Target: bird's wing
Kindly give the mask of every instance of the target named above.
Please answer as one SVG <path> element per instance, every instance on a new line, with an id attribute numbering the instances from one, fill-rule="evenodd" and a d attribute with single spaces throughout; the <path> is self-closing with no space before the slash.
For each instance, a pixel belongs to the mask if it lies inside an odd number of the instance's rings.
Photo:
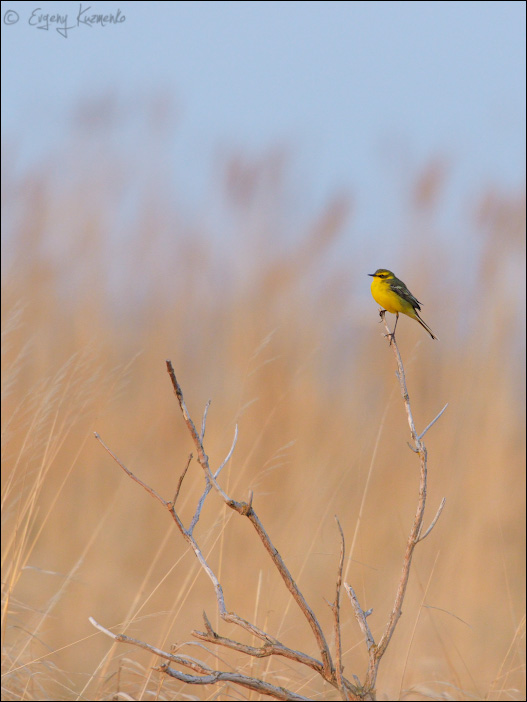
<path id="1" fill-rule="evenodd" d="M 396 278 L 390 281 L 390 288 L 397 294 L 406 301 L 411 304 L 413 308 L 419 310 L 421 309 L 420 304 L 421 304 L 410 292 L 407 287 L 403 282 Z"/>

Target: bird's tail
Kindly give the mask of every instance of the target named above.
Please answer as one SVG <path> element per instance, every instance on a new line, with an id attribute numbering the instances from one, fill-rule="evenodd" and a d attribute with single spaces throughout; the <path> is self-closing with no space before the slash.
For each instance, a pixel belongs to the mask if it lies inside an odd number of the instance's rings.
<path id="1" fill-rule="evenodd" d="M 424 328 L 430 335 L 432 339 L 437 340 L 439 339 L 434 335 L 432 331 L 426 323 L 421 318 L 416 310 L 414 310 L 416 319 Z"/>

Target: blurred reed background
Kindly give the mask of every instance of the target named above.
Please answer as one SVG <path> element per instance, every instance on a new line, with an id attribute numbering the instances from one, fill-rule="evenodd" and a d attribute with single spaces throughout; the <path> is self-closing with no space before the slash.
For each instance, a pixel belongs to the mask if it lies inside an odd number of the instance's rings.
<path id="1" fill-rule="evenodd" d="M 433 163 L 415 178 L 403 220 L 392 223 L 401 257 L 395 262 L 385 259 L 382 240 L 368 243 L 354 229 L 352 200 L 339 194 L 310 222 L 300 216 L 301 191 L 290 180 L 288 155 L 279 149 L 257 159 L 238 152 L 214 161 L 214 196 L 198 208 L 182 202 L 168 172 L 174 167 L 183 180 L 185 165 L 167 164 L 163 148 L 168 123 L 156 123 L 160 105 L 145 106 L 144 118 L 152 139 L 132 150 L 107 104 L 80 112 L 61 150 L 36 169 L 19 169 L 15 144 L 4 148 L 2 317 L 3 321 L 3 699 L 108 699 L 119 692 L 140 699 L 243 699 L 245 693 L 229 688 L 198 688 L 162 681 L 148 670 L 160 662 L 145 652 L 112 643 L 89 625 L 88 617 L 160 647 L 192 640 L 191 630 L 203 630 L 203 609 L 221 634 L 237 639 L 241 633 L 218 621 L 214 590 L 164 510 L 124 474 L 92 437 L 95 430 L 127 466 L 165 498 L 171 499 L 192 447 L 164 366 L 171 359 L 196 423 L 211 398 L 205 445 L 214 468 L 225 458 L 237 423 L 240 440 L 221 481 L 228 493 L 243 501 L 253 489 L 256 511 L 331 640 L 331 615 L 325 600 L 332 601 L 340 546 L 334 515 L 340 519 L 347 541 L 346 579 L 354 586 L 364 608 L 374 608 L 369 624 L 378 639 L 391 608 L 417 500 L 418 460 L 409 450 L 407 420 L 366 274 L 378 267 L 392 267 L 424 304 L 423 316 L 442 341 L 433 342 L 417 324 L 402 318 L 397 332 L 416 424 L 421 430 L 448 401 L 448 410 L 428 435 L 429 469 L 428 525 L 444 495 L 447 507 L 431 535 L 417 548 L 402 617 L 379 672 L 379 699 L 524 699 L 524 260 L 525 191 L 501 192 L 490 187 L 466 205 L 472 222 L 468 231 L 445 231 L 439 221 L 449 170 Z M 293 647 L 318 656 L 315 643 L 249 524 L 209 495 L 196 535 L 223 585 L 227 606 Z M 222 663 L 317 699 L 335 698 L 334 692 L 283 660 L 250 660 L 220 649 Z M 344 674 L 365 676 L 366 648 L 348 601 L 343 597 Z M 183 485 L 179 508 L 188 523 L 203 485 L 202 472 L 194 461 Z M 369 468 L 373 467 L 361 521 L 357 523 Z M 182 652 L 206 659 L 204 650 L 183 646 Z"/>

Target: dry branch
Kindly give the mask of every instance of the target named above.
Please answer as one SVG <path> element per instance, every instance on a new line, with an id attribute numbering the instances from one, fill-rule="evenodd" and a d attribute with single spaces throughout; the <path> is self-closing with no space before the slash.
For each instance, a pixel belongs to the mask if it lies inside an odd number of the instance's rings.
<path id="1" fill-rule="evenodd" d="M 282 700 L 305 701 L 309 702 L 309 698 L 298 695 L 283 687 L 275 686 L 262 680 L 237 673 L 230 672 L 214 671 L 208 675 L 198 676 L 186 674 L 172 668 L 168 664 L 164 664 L 154 669 L 188 684 L 209 685 L 221 682 L 229 682 L 254 691 L 271 696 L 276 699 Z"/>
<path id="2" fill-rule="evenodd" d="M 308 700 L 308 698 L 298 695 L 281 686 L 275 686 L 259 679 L 235 673 L 219 671 L 213 669 L 200 660 L 187 656 L 170 653 L 137 639 L 121 634 L 115 634 L 97 622 L 94 618 L 90 616 L 89 621 L 95 627 L 118 643 L 125 643 L 139 647 L 178 665 L 192 669 L 197 675 L 190 675 L 175 670 L 167 663 L 155 668 L 157 671 L 165 673 L 181 681 L 191 684 L 199 684 L 203 685 L 221 682 L 228 682 L 235 683 L 241 686 L 270 696 L 276 699 L 287 700 Z"/>
<path id="3" fill-rule="evenodd" d="M 337 518 L 341 541 L 341 549 L 337 572 L 335 601 L 330 605 L 333 613 L 336 648 L 336 665 L 334 665 L 328 644 L 318 621 L 254 510 L 252 491 L 248 503 L 237 501 L 227 495 L 218 482 L 219 474 L 231 457 L 236 444 L 238 432 L 236 428 L 232 445 L 226 457 L 217 470 L 212 472 L 203 442 L 205 434 L 207 414 L 210 402 L 206 405 L 199 434 L 187 409 L 182 391 L 170 360 L 166 365 L 183 417 L 196 449 L 198 462 L 203 469 L 205 486 L 189 526 L 185 527 L 174 507 L 192 457 L 192 453 L 180 478 L 173 501 L 166 501 L 154 490 L 140 479 L 119 460 L 96 433 L 96 438 L 127 475 L 139 484 L 168 510 L 181 534 L 195 554 L 201 566 L 213 584 L 220 616 L 225 622 L 234 624 L 263 642 L 261 646 L 250 646 L 220 635 L 213 630 L 207 615 L 203 613 L 205 632 L 193 631 L 194 638 L 257 658 L 280 656 L 311 669 L 337 690 L 343 700 L 375 700 L 375 685 L 379 663 L 389 644 L 399 618 L 408 580 L 413 551 L 417 543 L 428 535 L 438 520 L 444 505 L 444 500 L 425 534 L 421 536 L 423 517 L 426 500 L 427 454 L 422 438 L 443 412 L 445 407 L 419 436 L 416 432 L 410 406 L 403 366 L 394 336 L 390 332 L 383 317 L 397 363 L 397 372 L 408 418 L 411 435 L 415 445 L 410 448 L 420 456 L 420 482 L 418 506 L 405 551 L 402 570 L 393 607 L 380 642 L 376 645 L 366 619 L 371 612 L 363 610 L 351 585 L 343 583 L 364 636 L 369 654 L 369 666 L 363 685 L 354 674 L 355 684 L 343 676 L 340 612 L 340 599 L 345 548 L 345 538 Z M 207 497 L 213 488 L 228 507 L 248 518 L 286 586 L 310 627 L 320 653 L 320 660 L 286 646 L 273 636 L 226 608 L 222 586 L 203 554 L 194 533 Z M 115 634 L 90 618 L 91 624 L 116 641 L 144 648 L 169 661 L 154 669 L 189 684 L 202 685 L 229 683 L 282 700 L 304 700 L 309 699 L 284 688 L 256 678 L 229 671 L 215 670 L 198 659 L 166 652 L 145 642 L 120 634 Z M 171 667 L 171 663 L 191 669 L 193 674 L 184 673 Z"/>
<path id="4" fill-rule="evenodd" d="M 393 351 L 397 366 L 396 374 L 398 378 L 407 416 L 411 436 L 414 443 L 410 448 L 419 455 L 420 465 L 420 475 L 418 503 L 413 523 L 408 537 L 404 555 L 402 569 L 393 606 L 384 631 L 378 644 L 375 644 L 366 621 L 366 614 L 359 605 L 358 600 L 351 586 L 344 584 L 350 597 L 357 620 L 365 636 L 369 654 L 369 660 L 368 671 L 362 689 L 369 692 L 373 695 L 380 661 L 390 642 L 402 612 L 402 605 L 406 591 L 414 549 L 418 542 L 426 537 L 435 525 L 442 511 L 445 502 L 444 498 L 434 519 L 425 534 L 421 537 L 422 524 L 426 502 L 427 488 L 427 451 L 422 438 L 427 431 L 439 418 L 445 410 L 446 405 L 419 436 L 416 430 L 410 404 L 410 400 L 406 384 L 406 379 L 401 357 L 394 335 L 390 330 L 385 320 L 385 310 L 381 310 L 380 315 L 387 332 L 386 336 Z"/>
<path id="5" fill-rule="evenodd" d="M 274 563 L 285 584 L 305 616 L 313 632 L 321 654 L 325 679 L 332 682 L 335 678 L 335 673 L 329 649 L 320 625 L 288 570 L 279 553 L 272 543 L 262 524 L 251 505 L 243 502 L 238 502 L 228 497 L 219 485 L 211 472 L 207 456 L 200 438 L 197 433 L 193 422 L 188 413 L 181 388 L 178 382 L 171 362 L 167 360 L 167 369 L 184 418 L 197 449 L 199 462 L 204 470 L 207 477 L 228 506 L 249 519 Z"/>

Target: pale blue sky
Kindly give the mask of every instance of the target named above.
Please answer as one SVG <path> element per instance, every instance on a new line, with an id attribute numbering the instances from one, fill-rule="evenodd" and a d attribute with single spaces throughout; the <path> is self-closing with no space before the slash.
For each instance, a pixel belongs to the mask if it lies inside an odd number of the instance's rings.
<path id="1" fill-rule="evenodd" d="M 95 2 L 81 4 L 95 13 L 121 12 L 125 21 L 104 27 L 75 26 L 79 2 L 2 2 L 2 134 L 7 143 L 15 142 L 23 164 L 53 152 L 68 131 L 68 121 L 78 100 L 113 92 L 128 102 L 134 95 L 168 94 L 181 111 L 168 151 L 186 170 L 183 186 L 190 202 L 200 204 L 210 185 L 212 156 L 219 150 L 241 147 L 257 155 L 276 144 L 285 144 L 291 149 L 292 173 L 306 193 L 305 211 L 320 207 L 338 189 L 354 195 L 357 221 L 365 229 L 381 227 L 387 214 L 378 207 L 379 201 L 395 203 L 398 179 L 409 181 L 434 155 L 446 158 L 451 168 L 449 200 L 446 210 L 455 218 L 456 208 L 487 185 L 518 189 L 525 179 L 525 2 Z M 63 38 L 52 25 L 48 31 L 30 26 L 29 19 L 36 8 L 42 13 L 68 14 L 68 38 Z"/>

